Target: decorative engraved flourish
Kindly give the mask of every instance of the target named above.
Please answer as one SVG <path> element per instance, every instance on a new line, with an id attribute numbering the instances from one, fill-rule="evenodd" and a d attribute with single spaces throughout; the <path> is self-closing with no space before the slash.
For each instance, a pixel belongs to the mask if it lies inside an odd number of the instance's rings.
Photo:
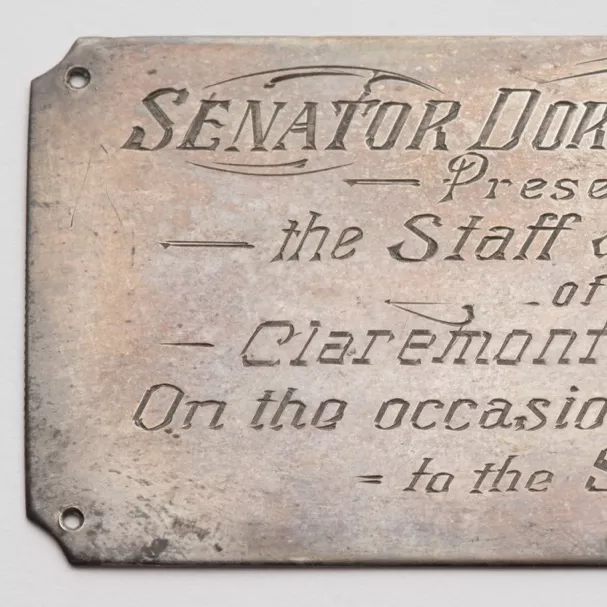
<path id="1" fill-rule="evenodd" d="M 607 60 L 607 57 L 602 57 L 600 58 L 582 61 L 575 64 L 577 65 L 583 65 L 592 63 L 596 63 Z"/>
<path id="2" fill-rule="evenodd" d="M 583 72 L 583 73 L 566 76 L 549 80 L 540 80 L 539 82 L 542 84 L 546 84 L 575 79 L 594 76 L 598 75 L 607 74 L 607 69 L 598 70 L 587 72 Z"/>
<path id="3" fill-rule="evenodd" d="M 298 176 L 329 171 L 352 165 L 353 162 L 337 165 L 305 171 L 284 173 L 274 172 L 269 173 L 265 172 L 251 172 L 222 168 L 215 166 L 187 161 L 187 163 L 200 168 L 222 172 L 231 173 L 250 176 L 281 177 Z M 253 167 L 255 165 L 245 165 Z M 268 167 L 272 165 L 264 165 Z"/>
<path id="4" fill-rule="evenodd" d="M 469 304 L 464 305 L 460 308 L 466 312 L 466 317 L 464 320 L 456 321 L 451 321 L 442 319 L 421 313 L 412 309 L 407 306 L 416 305 L 440 305 L 440 302 L 408 302 L 394 301 L 387 299 L 385 303 L 401 310 L 425 319 L 449 326 L 463 327 L 471 323 L 475 319 L 474 310 L 474 306 Z"/>
<path id="5" fill-rule="evenodd" d="M 539 83 L 542 84 L 546 84 L 569 80 L 595 76 L 607 74 L 607 68 L 602 68 L 604 69 L 594 70 L 557 78 L 549 80 L 540 80 Z M 600 58 L 584 61 L 576 63 L 575 65 L 585 65 L 593 63 L 598 63 L 607 60 L 607 57 Z"/>
<path id="6" fill-rule="evenodd" d="M 370 94 L 372 85 L 378 82 L 389 80 L 403 82 L 436 92 L 441 93 L 440 89 L 422 81 L 400 73 L 381 69 L 361 66 L 341 65 L 303 65 L 255 72 L 219 81 L 206 86 L 205 89 L 248 78 L 276 74 L 285 74 L 272 77 L 264 84 L 264 88 L 272 88 L 278 83 L 296 78 L 326 76 L 351 76 L 359 78 L 366 74 L 372 73 L 364 85 L 365 93 Z M 342 70 L 351 70 L 350 74 Z"/>
<path id="7" fill-rule="evenodd" d="M 254 167 L 258 168 L 269 167 L 285 167 L 304 168 L 308 162 L 308 158 L 303 158 L 295 161 L 280 163 L 241 163 L 219 162 L 214 162 L 213 164 L 226 166 L 245 167 Z"/>
<path id="8" fill-rule="evenodd" d="M 264 84 L 264 88 L 273 88 L 281 82 L 301 78 L 323 76 L 349 76 L 362 77 L 361 75 L 350 72 L 326 71 L 311 71 L 307 72 L 286 74 L 274 77 L 268 82 Z"/>

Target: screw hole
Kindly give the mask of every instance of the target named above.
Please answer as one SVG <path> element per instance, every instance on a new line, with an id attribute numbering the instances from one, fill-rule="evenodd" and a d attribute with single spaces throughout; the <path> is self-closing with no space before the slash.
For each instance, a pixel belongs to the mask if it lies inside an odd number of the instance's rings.
<path id="1" fill-rule="evenodd" d="M 75 531 L 79 529 L 83 526 L 84 522 L 84 516 L 81 510 L 77 508 L 73 507 L 69 507 L 62 512 L 60 516 L 60 525 L 64 530 L 69 531 Z"/>
<path id="2" fill-rule="evenodd" d="M 66 84 L 73 89 L 77 90 L 85 88 L 89 84 L 91 77 L 90 72 L 86 68 L 80 67 L 74 67 L 69 69 L 66 75 Z"/>

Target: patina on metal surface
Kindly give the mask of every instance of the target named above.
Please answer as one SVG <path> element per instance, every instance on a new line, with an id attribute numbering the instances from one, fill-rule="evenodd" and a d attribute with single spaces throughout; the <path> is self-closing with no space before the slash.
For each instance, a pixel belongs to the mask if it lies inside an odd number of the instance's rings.
<path id="1" fill-rule="evenodd" d="M 607 40 L 592 38 L 244 39 L 83 39 L 56 67 L 33 81 L 29 156 L 27 322 L 27 500 L 29 516 L 56 538 L 72 562 L 85 564 L 350 563 L 604 563 L 607 559 L 607 393 L 603 376 L 607 358 Z"/>

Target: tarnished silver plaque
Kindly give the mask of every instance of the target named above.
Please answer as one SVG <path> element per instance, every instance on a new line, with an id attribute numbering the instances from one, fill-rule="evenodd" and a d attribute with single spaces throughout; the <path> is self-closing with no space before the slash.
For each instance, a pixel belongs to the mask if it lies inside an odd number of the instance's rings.
<path id="1" fill-rule="evenodd" d="M 604 563 L 607 559 L 607 265 L 607 40 L 592 38 L 162 39 L 81 39 L 58 65 L 32 84 L 28 201 L 27 360 L 27 479 L 29 516 L 55 537 L 71 561 L 84 564 L 351 563 Z"/>

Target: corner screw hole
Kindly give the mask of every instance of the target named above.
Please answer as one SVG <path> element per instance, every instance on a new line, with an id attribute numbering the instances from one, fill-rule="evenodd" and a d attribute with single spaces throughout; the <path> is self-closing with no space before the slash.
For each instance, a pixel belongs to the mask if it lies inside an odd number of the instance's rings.
<path id="1" fill-rule="evenodd" d="M 81 510 L 78 509 L 78 508 L 72 507 L 64 509 L 60 516 L 60 525 L 64 530 L 69 531 L 74 531 L 78 530 L 83 526 L 84 522 L 84 516 Z"/>
<path id="2" fill-rule="evenodd" d="M 86 68 L 80 67 L 73 67 L 68 70 L 66 77 L 66 82 L 70 88 L 77 90 L 85 88 L 90 82 L 91 78 L 90 72 Z"/>

